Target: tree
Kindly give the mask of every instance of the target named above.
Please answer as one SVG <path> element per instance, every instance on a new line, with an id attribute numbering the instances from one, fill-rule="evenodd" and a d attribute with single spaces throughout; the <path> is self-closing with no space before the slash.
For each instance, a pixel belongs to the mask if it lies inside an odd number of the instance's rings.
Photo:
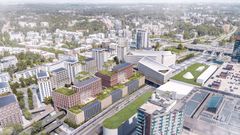
<path id="1" fill-rule="evenodd" d="M 113 59 L 116 64 L 119 64 L 119 60 L 117 56 L 115 56 L 114 59 Z"/>
<path id="2" fill-rule="evenodd" d="M 53 102 L 52 97 L 45 97 L 44 99 L 44 103 L 48 105 L 49 104 L 53 104 Z"/>
<path id="3" fill-rule="evenodd" d="M 184 48 L 183 44 L 180 43 L 180 45 L 179 43 L 177 48 L 181 50 L 185 49 Z"/>
<path id="4" fill-rule="evenodd" d="M 159 42 L 156 42 L 156 44 L 154 48 L 155 51 L 159 51 L 159 50 L 161 46 Z"/>
<path id="5" fill-rule="evenodd" d="M 42 126 L 42 122 L 40 121 L 36 122 L 34 122 L 32 126 L 32 131 L 33 133 L 37 133 L 41 131 L 43 127 Z"/>

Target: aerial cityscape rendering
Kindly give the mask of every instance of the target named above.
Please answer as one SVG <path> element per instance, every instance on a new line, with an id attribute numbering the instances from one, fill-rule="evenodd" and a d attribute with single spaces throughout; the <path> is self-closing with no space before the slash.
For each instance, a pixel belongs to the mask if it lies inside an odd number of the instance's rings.
<path id="1" fill-rule="evenodd" d="M 40 1 L 30 0 L 0 0 L 0 135 L 240 135 L 240 1 L 236 0 L 131 0 L 94 0 L 90 1 L 82 0 L 44 0 Z"/>

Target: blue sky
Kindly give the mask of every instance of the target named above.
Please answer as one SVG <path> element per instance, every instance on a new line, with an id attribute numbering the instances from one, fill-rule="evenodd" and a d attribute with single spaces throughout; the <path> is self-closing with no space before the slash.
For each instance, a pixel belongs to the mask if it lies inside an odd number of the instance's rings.
<path id="1" fill-rule="evenodd" d="M 144 2 L 151 3 L 160 3 L 168 1 L 166 2 L 170 3 L 190 3 L 205 2 L 203 3 L 210 2 L 215 2 L 226 3 L 224 2 L 233 3 L 240 2 L 240 0 L 0 0 L 1 5 L 2 4 L 6 4 L 23 3 L 90 3 L 88 2 L 93 3 L 146 3 Z"/>

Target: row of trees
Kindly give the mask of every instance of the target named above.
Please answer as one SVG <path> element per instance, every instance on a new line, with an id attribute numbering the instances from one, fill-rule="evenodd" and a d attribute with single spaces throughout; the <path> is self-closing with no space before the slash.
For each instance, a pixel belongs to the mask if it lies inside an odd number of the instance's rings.
<path id="1" fill-rule="evenodd" d="M 29 108 L 30 110 L 34 109 L 33 100 L 33 94 L 31 89 L 29 87 L 27 90 L 28 98 L 28 102 Z"/>

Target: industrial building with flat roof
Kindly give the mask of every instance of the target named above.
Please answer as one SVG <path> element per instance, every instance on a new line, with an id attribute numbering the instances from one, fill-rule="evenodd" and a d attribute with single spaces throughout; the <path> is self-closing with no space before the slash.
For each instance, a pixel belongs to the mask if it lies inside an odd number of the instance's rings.
<path id="1" fill-rule="evenodd" d="M 204 87 L 209 89 L 210 90 L 214 90 L 212 91 L 218 92 L 229 95 L 236 96 L 240 97 L 240 64 L 234 63 L 225 63 L 220 67 L 219 67 L 217 71 L 210 77 L 204 85 Z"/>

